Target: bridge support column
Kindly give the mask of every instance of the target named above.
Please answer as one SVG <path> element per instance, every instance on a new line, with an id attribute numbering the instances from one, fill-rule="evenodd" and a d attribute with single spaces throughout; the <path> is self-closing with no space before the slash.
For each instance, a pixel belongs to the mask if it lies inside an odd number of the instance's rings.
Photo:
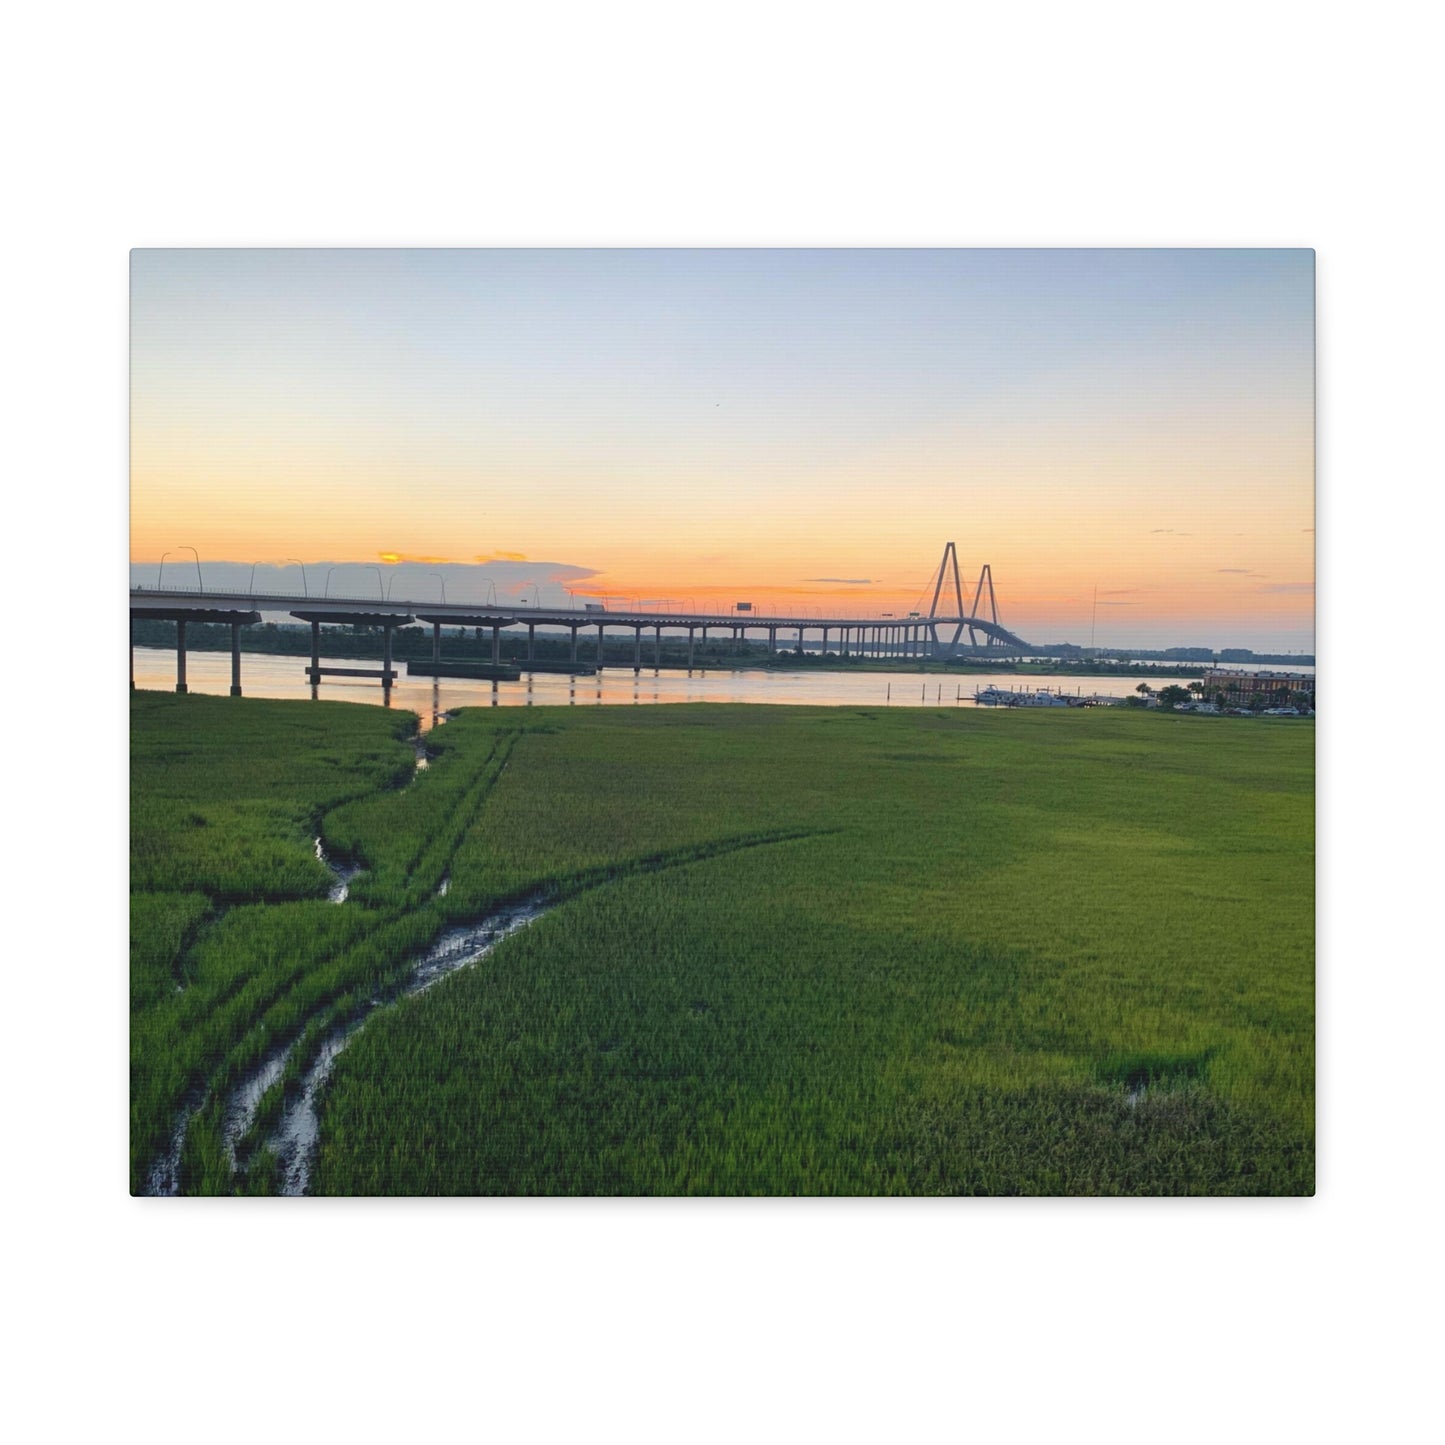
<path id="1" fill-rule="evenodd" d="M 129 623 L 130 633 L 130 687 L 132 691 L 135 688 L 134 677 L 134 617 L 132 616 Z"/>
<path id="2" fill-rule="evenodd" d="M 433 635 L 433 662 L 435 666 L 440 663 L 440 647 L 441 623 L 432 623 Z"/>
<path id="3" fill-rule="evenodd" d="M 578 634 L 578 628 L 575 624 L 570 627 L 571 636 L 570 641 L 570 662 L 575 666 L 577 662 Z"/>
<path id="4" fill-rule="evenodd" d="M 822 631 L 822 636 L 821 655 L 826 656 L 828 648 L 828 644 L 829 628 L 825 626 Z"/>
<path id="5" fill-rule="evenodd" d="M 600 622 L 597 625 L 597 647 L 596 668 L 599 673 L 604 669 L 604 624 Z"/>
<path id="6" fill-rule="evenodd" d="M 660 669 L 661 641 L 661 627 L 659 623 L 655 627 L 654 650 L 654 669 Z"/>
<path id="7" fill-rule="evenodd" d="M 240 623 L 231 622 L 231 675 L 230 696 L 239 698 L 242 694 L 240 678 Z"/>
<path id="8" fill-rule="evenodd" d="M 319 645 L 320 623 L 314 620 L 311 623 L 311 665 L 308 673 L 313 686 L 319 684 Z"/>
<path id="9" fill-rule="evenodd" d="M 176 692 L 182 694 L 187 693 L 186 672 L 186 622 L 182 620 L 177 622 L 177 675 Z"/>
<path id="10" fill-rule="evenodd" d="M 640 644 L 642 627 L 639 623 L 634 626 L 635 637 L 634 642 L 634 672 L 640 672 L 641 668 L 641 648 Z"/>
<path id="11" fill-rule="evenodd" d="M 777 629 L 773 626 L 768 627 L 768 638 L 769 654 L 776 654 L 776 639 Z"/>
<path id="12" fill-rule="evenodd" d="M 688 627 L 688 641 L 687 668 L 690 673 L 693 669 L 694 651 L 694 635 L 695 629 L 691 626 Z"/>
<path id="13" fill-rule="evenodd" d="M 535 623 L 528 623 L 527 661 L 530 663 L 535 660 Z"/>
<path id="14" fill-rule="evenodd" d="M 494 667 L 500 664 L 500 627 L 497 623 L 492 625 L 492 637 L 491 660 Z"/>
<path id="15" fill-rule="evenodd" d="M 392 684 L 392 626 L 389 622 L 383 625 L 384 639 L 384 651 L 382 684 L 384 691 L 389 691 Z"/>
<path id="16" fill-rule="evenodd" d="M 798 655 L 802 656 L 804 652 L 804 629 L 800 623 L 797 633 L 797 641 L 796 650 Z"/>

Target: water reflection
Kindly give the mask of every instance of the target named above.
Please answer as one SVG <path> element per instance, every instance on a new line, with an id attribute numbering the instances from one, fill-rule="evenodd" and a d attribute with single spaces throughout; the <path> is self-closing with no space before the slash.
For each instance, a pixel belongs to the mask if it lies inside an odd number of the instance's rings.
<path id="1" fill-rule="evenodd" d="M 829 706 L 972 707 L 974 690 L 983 688 L 1060 690 L 1075 696 L 1127 697 L 1135 691 L 1137 677 L 1083 678 L 1073 675 L 970 674 L 964 678 L 916 673 L 789 672 L 760 670 L 700 671 L 612 668 L 585 680 L 565 673 L 526 674 L 512 682 L 401 676 L 387 689 L 374 679 L 328 678 L 313 684 L 305 677 L 306 657 L 242 653 L 241 686 L 246 697 L 325 699 L 401 708 L 417 713 L 424 731 L 442 722 L 449 710 L 471 706 L 655 704 L 707 701 Z M 189 691 L 226 696 L 230 686 L 230 654 L 191 651 L 188 656 Z M 175 682 L 175 657 L 171 649 L 135 648 L 136 688 L 172 692 Z M 321 659 L 322 666 L 355 664 L 355 659 Z"/>

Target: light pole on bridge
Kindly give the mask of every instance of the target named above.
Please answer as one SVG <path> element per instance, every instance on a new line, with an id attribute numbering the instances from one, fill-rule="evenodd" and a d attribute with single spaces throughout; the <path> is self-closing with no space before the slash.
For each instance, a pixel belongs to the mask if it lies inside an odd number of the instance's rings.
<path id="1" fill-rule="evenodd" d="M 253 563 L 248 584 L 248 594 L 254 593 L 254 581 L 255 571 L 261 563 L 259 560 Z M 276 563 L 268 561 L 266 565 L 277 565 Z M 288 562 L 296 559 L 283 559 L 284 561 Z M 303 569 L 303 580 L 304 578 L 304 567 Z"/>
<path id="2" fill-rule="evenodd" d="M 164 563 L 169 554 L 168 550 L 163 553 L 158 568 L 157 587 L 158 591 L 162 585 L 162 579 Z"/>
<path id="3" fill-rule="evenodd" d="M 198 577 L 198 590 L 203 593 L 204 591 L 204 585 L 198 553 L 194 547 L 183 544 L 179 548 L 179 550 L 191 550 L 195 559 Z"/>
<path id="4" fill-rule="evenodd" d="M 303 595 L 309 597 L 309 591 L 304 564 L 297 559 L 293 558 L 283 559 L 289 563 L 294 563 L 301 568 L 303 583 Z"/>
<path id="5" fill-rule="evenodd" d="M 441 596 L 442 604 L 446 606 L 446 597 L 445 580 L 442 575 L 433 573 L 427 575 L 439 581 L 441 589 Z"/>
<path id="6" fill-rule="evenodd" d="M 375 571 L 378 577 L 379 598 L 385 602 L 385 595 L 383 577 L 380 568 L 374 564 L 365 564 L 371 570 Z"/>

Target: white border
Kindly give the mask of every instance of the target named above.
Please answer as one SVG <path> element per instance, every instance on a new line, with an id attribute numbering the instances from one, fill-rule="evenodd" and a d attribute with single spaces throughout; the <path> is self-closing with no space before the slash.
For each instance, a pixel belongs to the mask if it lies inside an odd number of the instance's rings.
<path id="1" fill-rule="evenodd" d="M 1438 885 L 1432 656 L 1401 653 L 1435 626 L 1420 583 L 1433 569 L 1438 290 L 1428 216 L 1430 53 L 1401 6 L 1337 33 L 1317 7 L 1226 4 L 1209 12 L 1045 4 L 993 15 L 947 7 L 551 5 L 528 11 L 260 5 L 233 12 L 144 3 L 121 11 L 30 13 L 15 24 L 9 134 L 18 145 L 8 263 L 6 470 L 26 675 L 40 646 L 51 659 L 50 692 L 12 697 L 10 755 L 23 800 L 12 835 L 10 1119 L 14 1417 L 28 1434 L 389 1439 L 448 1427 L 505 1438 L 912 1438 L 943 1429 L 992 1439 L 1113 1439 L 1149 1429 L 1187 1440 L 1413 1435 L 1427 1403 L 1419 1316 L 1436 1151 L 1424 1071 L 1438 1002 L 1438 940 L 1425 911 Z M 260 244 L 1273 244 L 1319 248 L 1321 658 L 1332 706 L 1321 719 L 1321 1197 L 1257 1203 L 372 1203 L 164 1208 L 125 1198 L 123 1009 L 124 696 L 114 600 L 125 572 L 126 251 L 133 245 Z M 81 663 L 114 630 L 114 696 L 80 689 Z"/>

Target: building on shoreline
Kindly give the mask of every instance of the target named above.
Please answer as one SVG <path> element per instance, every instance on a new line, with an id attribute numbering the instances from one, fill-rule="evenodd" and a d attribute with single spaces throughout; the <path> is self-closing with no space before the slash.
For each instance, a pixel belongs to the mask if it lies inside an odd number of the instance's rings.
<path id="1" fill-rule="evenodd" d="M 1202 679 L 1203 697 L 1216 701 L 1222 700 L 1225 705 L 1248 706 L 1258 699 L 1283 702 L 1296 693 L 1307 694 L 1313 707 L 1316 678 L 1312 675 L 1271 671 L 1246 672 L 1209 668 Z"/>

